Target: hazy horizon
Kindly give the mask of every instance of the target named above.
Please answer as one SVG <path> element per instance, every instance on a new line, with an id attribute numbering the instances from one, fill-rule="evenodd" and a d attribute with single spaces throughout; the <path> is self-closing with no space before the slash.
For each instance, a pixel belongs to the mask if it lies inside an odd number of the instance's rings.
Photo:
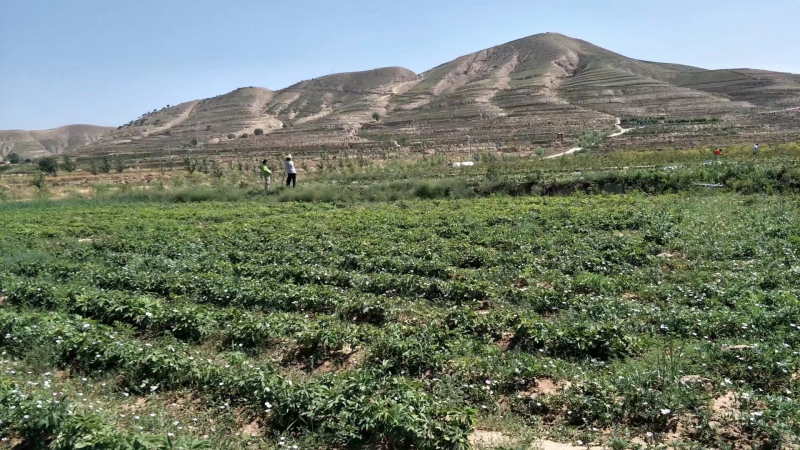
<path id="1" fill-rule="evenodd" d="M 67 3 L 37 0 L 4 5 L 2 9 L 11 20 L 0 32 L 0 129 L 39 130 L 74 124 L 118 126 L 146 112 L 172 104 L 224 94 L 240 87 L 257 86 L 277 90 L 303 80 L 338 72 L 350 72 L 397 65 L 420 73 L 469 53 L 542 32 L 558 32 L 636 59 L 683 64 L 711 69 L 748 68 L 800 73 L 800 33 L 792 32 L 792 18 L 800 16 L 800 4 L 782 4 L 778 0 L 758 2 L 706 0 L 697 2 L 677 1 L 666 4 L 641 5 L 631 0 L 610 1 L 600 5 L 558 4 L 536 1 L 444 1 L 434 4 L 413 0 L 394 6 L 361 0 L 340 4 L 312 1 L 263 7 L 262 2 L 246 0 L 221 3 L 207 0 L 160 2 L 149 0 L 111 7 L 98 0 L 79 0 Z"/>

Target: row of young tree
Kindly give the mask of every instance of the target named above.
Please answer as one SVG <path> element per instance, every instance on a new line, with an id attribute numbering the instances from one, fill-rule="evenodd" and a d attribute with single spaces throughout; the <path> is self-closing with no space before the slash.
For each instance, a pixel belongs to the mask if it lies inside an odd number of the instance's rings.
<path id="1" fill-rule="evenodd" d="M 57 176 L 59 171 L 72 172 L 76 171 L 78 167 L 77 161 L 68 155 L 63 155 L 60 162 L 54 157 L 48 157 L 37 160 L 38 167 L 42 173 Z M 95 175 L 103 173 L 109 173 L 113 170 L 119 173 L 130 167 L 128 162 L 120 158 L 112 158 L 108 156 L 104 156 L 101 160 L 93 159 L 89 163 L 89 172 Z"/>

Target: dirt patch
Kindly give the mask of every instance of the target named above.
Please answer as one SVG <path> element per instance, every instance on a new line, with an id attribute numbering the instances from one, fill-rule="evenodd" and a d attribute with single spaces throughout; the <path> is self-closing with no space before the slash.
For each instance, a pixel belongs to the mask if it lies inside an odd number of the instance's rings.
<path id="1" fill-rule="evenodd" d="M 78 243 L 89 243 L 93 242 L 93 239 L 91 238 L 82 238 L 77 240 Z"/>
<path id="2" fill-rule="evenodd" d="M 657 255 L 660 258 L 671 259 L 677 257 L 678 255 L 677 253 L 663 252 Z"/>
<path id="3" fill-rule="evenodd" d="M 712 401 L 712 408 L 715 418 L 737 418 L 739 415 L 739 403 L 734 392 L 728 391 L 723 395 L 716 398 Z"/>
<path id="4" fill-rule="evenodd" d="M 743 344 L 744 345 L 736 345 L 723 348 L 723 351 L 728 351 L 726 352 L 735 351 L 742 351 L 751 350 L 755 348 L 755 347 L 756 346 Z"/>
<path id="5" fill-rule="evenodd" d="M 590 450 L 600 450 L 604 448 L 601 446 L 593 446 L 587 447 L 586 445 L 580 446 L 569 444 L 560 443 L 548 440 L 539 440 L 530 448 L 534 449 L 551 450 L 587 450 L 587 448 Z"/>
<path id="6" fill-rule="evenodd" d="M 512 438 L 500 432 L 495 431 L 475 430 L 468 438 L 471 445 L 477 449 L 484 449 L 513 446 L 514 442 Z"/>
<path id="7" fill-rule="evenodd" d="M 8 298 L 7 296 L 0 296 L 0 305 L 2 305 Z"/>
<path id="8" fill-rule="evenodd" d="M 628 300 L 632 301 L 636 301 L 640 300 L 640 297 L 636 294 L 631 292 L 627 292 L 622 295 L 622 298 Z"/>
<path id="9" fill-rule="evenodd" d="M 514 333 L 508 332 L 503 332 L 500 339 L 494 342 L 495 346 L 504 351 L 509 348 L 514 338 Z"/>
<path id="10" fill-rule="evenodd" d="M 146 406 L 147 398 L 143 397 L 139 397 L 134 404 L 123 405 L 121 408 L 124 411 L 135 411 L 143 409 Z"/>
<path id="11" fill-rule="evenodd" d="M 250 436 L 254 437 L 259 436 L 263 433 L 257 422 L 255 421 L 245 425 L 241 430 L 242 435 Z"/>
<path id="12" fill-rule="evenodd" d="M 534 379 L 534 386 L 525 391 L 521 392 L 521 395 L 525 395 L 532 399 L 539 397 L 554 395 L 570 387 L 572 383 L 566 382 L 556 381 L 550 378 Z"/>

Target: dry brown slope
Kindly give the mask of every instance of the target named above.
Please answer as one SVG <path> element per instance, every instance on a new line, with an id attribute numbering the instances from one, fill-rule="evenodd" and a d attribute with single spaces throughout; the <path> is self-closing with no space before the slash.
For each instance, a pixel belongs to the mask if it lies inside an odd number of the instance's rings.
<path id="1" fill-rule="evenodd" d="M 357 126 L 370 121 L 373 113 L 386 114 L 385 108 L 391 97 L 417 83 L 419 79 L 416 73 L 402 67 L 389 67 L 365 71 L 334 74 L 300 82 L 279 91 L 269 106 L 268 111 L 284 122 L 294 125 L 301 125 L 320 120 L 329 126 Z"/>
<path id="2" fill-rule="evenodd" d="M 53 129 L 33 131 L 16 130 L 0 131 L 0 156 L 5 156 L 11 153 L 16 153 L 23 158 L 36 158 L 61 154 L 73 151 L 98 141 L 101 137 L 114 128 L 90 125 L 69 125 Z"/>

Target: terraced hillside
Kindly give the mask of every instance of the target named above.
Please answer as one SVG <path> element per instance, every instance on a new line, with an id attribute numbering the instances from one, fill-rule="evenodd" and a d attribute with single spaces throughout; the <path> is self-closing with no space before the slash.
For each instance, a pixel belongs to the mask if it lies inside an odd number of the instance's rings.
<path id="1" fill-rule="evenodd" d="M 145 158 L 162 154 L 164 147 L 218 151 L 276 151 L 315 152 L 351 148 L 384 149 L 432 149 L 457 152 L 466 147 L 468 134 L 482 149 L 501 148 L 523 151 L 538 147 L 553 149 L 572 147 L 583 131 L 611 129 L 618 120 L 635 125 L 635 130 L 613 139 L 609 148 L 630 146 L 641 147 L 715 145 L 744 140 L 783 142 L 800 139 L 800 76 L 751 69 L 715 70 L 632 59 L 581 40 L 546 32 L 459 57 L 419 75 L 407 69 L 394 67 L 330 75 L 300 82 L 275 92 L 262 88 L 243 88 L 209 99 L 191 101 L 147 113 L 114 131 L 99 142 L 82 150 L 86 154 L 97 152 L 133 153 Z"/>
<path id="2" fill-rule="evenodd" d="M 14 130 L 0 131 L 0 157 L 4 157 L 14 152 L 23 158 L 35 158 L 54 155 L 75 150 L 97 141 L 112 128 L 107 127 L 88 125 L 69 125 L 54 129 L 37 131 Z"/>

